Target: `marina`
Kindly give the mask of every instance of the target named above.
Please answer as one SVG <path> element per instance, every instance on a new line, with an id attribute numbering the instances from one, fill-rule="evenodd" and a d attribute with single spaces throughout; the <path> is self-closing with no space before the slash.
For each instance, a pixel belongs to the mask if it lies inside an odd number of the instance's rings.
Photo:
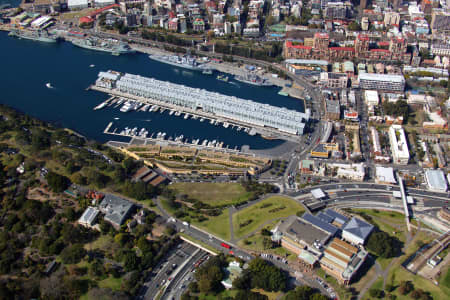
<path id="1" fill-rule="evenodd" d="M 127 137 L 140 140 L 144 142 L 143 145 L 150 143 L 156 143 L 166 145 L 180 145 L 194 147 L 198 149 L 202 149 L 207 148 L 212 149 L 229 151 L 234 152 L 240 152 L 237 146 L 231 148 L 223 142 L 216 140 L 208 141 L 210 140 L 204 139 L 201 143 L 201 140 L 194 138 L 190 140 L 182 134 L 178 136 L 167 136 L 167 132 L 154 132 L 150 133 L 146 128 L 142 128 L 134 127 L 135 128 L 126 127 L 122 129 L 116 128 L 112 129 L 114 123 L 110 121 L 102 133 L 116 136 Z M 129 144 L 133 144 L 132 140 Z"/>

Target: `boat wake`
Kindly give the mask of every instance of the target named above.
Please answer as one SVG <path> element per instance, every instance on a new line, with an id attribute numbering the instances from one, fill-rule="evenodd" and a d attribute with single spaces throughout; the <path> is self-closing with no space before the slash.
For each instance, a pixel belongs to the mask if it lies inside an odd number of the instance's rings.
<path id="1" fill-rule="evenodd" d="M 229 83 L 239 88 L 240 88 L 240 85 L 238 83 L 230 81 Z"/>

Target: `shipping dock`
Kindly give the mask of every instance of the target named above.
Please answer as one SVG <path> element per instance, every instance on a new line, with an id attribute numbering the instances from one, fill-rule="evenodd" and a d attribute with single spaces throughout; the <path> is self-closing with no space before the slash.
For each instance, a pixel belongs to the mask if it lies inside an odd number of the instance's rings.
<path id="1" fill-rule="evenodd" d="M 112 71 L 100 72 L 95 85 L 90 86 L 90 89 L 110 94 L 114 96 L 132 99 L 142 104 L 149 104 L 166 109 L 175 111 L 175 115 L 179 117 L 182 113 L 210 120 L 215 124 L 224 123 L 237 127 L 247 128 L 246 133 L 277 136 L 281 139 L 298 141 L 298 136 L 302 134 L 310 116 L 310 112 L 308 108 L 304 113 L 247 100 L 194 88 L 130 74 L 124 74 Z"/>

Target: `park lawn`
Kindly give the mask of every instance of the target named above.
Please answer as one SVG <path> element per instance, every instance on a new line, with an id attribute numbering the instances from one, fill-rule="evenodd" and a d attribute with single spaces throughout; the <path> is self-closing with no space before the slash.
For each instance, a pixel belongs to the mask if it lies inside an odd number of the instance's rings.
<path id="1" fill-rule="evenodd" d="M 358 277 L 354 279 L 355 280 L 351 283 L 351 287 L 358 291 L 362 291 L 361 290 L 375 275 L 376 277 L 376 273 L 374 265 L 372 266 L 371 266 L 369 270 L 359 278 Z"/>
<path id="2" fill-rule="evenodd" d="M 235 297 L 237 293 L 237 290 L 226 290 L 226 289 L 216 295 L 212 294 L 208 294 L 200 293 L 198 297 L 199 300 L 211 300 L 222 299 L 228 297 Z"/>
<path id="3" fill-rule="evenodd" d="M 253 292 L 257 292 L 268 297 L 268 300 L 275 300 L 283 293 L 281 292 L 269 292 L 265 291 L 262 289 L 252 289 Z"/>
<path id="4" fill-rule="evenodd" d="M 407 281 L 411 281 L 413 284 L 415 289 L 421 288 L 425 291 L 430 293 L 433 299 L 446 299 L 450 297 L 450 289 L 442 285 L 441 286 L 437 286 L 430 281 L 424 278 L 419 275 L 415 275 L 411 273 L 402 267 L 401 264 L 405 260 L 416 251 L 419 249 L 418 245 L 416 243 L 420 240 L 426 243 L 430 242 L 436 237 L 425 232 L 419 232 L 414 238 L 409 247 L 406 249 L 405 254 L 400 257 L 397 261 L 391 268 L 386 282 L 390 284 L 392 280 L 392 276 L 394 276 L 394 286 L 398 287 L 399 283 L 404 280 Z M 396 295 L 398 300 L 408 300 L 412 298 L 408 295 L 402 295 L 395 289 L 392 294 Z"/>
<path id="5" fill-rule="evenodd" d="M 447 265 L 447 269 L 444 276 L 441 277 L 440 284 L 442 288 L 447 295 L 450 295 L 450 269 Z"/>
<path id="6" fill-rule="evenodd" d="M 370 290 L 372 289 L 376 289 L 383 290 L 383 278 L 381 277 L 379 277 L 364 295 L 363 298 L 365 300 L 369 300 L 373 299 L 370 295 Z"/>
<path id="7" fill-rule="evenodd" d="M 279 256 L 284 257 L 290 261 L 295 261 L 297 260 L 297 256 L 292 252 L 282 247 L 278 247 L 270 249 L 264 249 L 262 241 L 263 237 L 260 233 L 256 233 L 245 239 L 238 241 L 237 245 L 242 248 L 251 251 L 255 251 L 274 254 Z M 250 242 L 250 244 L 246 244 L 244 241 Z"/>
<path id="8" fill-rule="evenodd" d="M 237 183 L 215 183 L 203 182 L 190 183 L 181 182 L 170 185 L 170 188 L 181 194 L 185 194 L 192 198 L 208 204 L 212 206 L 219 206 L 236 204 L 247 201 L 251 195 L 251 192 L 247 192 L 241 184 Z"/>
<path id="9" fill-rule="evenodd" d="M 231 236 L 230 232 L 229 215 L 229 210 L 225 209 L 219 216 L 212 217 L 208 215 L 208 220 L 200 222 L 196 219 L 189 220 L 193 225 L 213 234 L 225 240 L 229 240 Z"/>
<path id="10" fill-rule="evenodd" d="M 279 196 L 273 196 L 263 200 L 258 203 L 245 208 L 237 213 L 233 214 L 233 225 L 235 238 L 243 237 L 251 233 L 256 230 L 266 222 L 269 222 L 295 214 L 299 212 L 301 213 L 305 212 L 303 206 L 294 200 L 287 197 Z M 240 226 L 240 224 L 245 224 L 249 223 L 244 226 Z"/>
<path id="11" fill-rule="evenodd" d="M 252 251 L 258 251 L 278 255 L 287 259 L 291 261 L 296 261 L 297 257 L 294 253 L 282 247 L 278 247 L 270 249 L 264 249 L 262 241 L 263 237 L 260 232 L 256 232 L 247 238 L 239 240 L 237 244 L 242 248 Z M 262 227 L 270 231 L 278 222 L 278 221 L 274 221 Z"/>
<path id="12" fill-rule="evenodd" d="M 105 279 L 98 282 L 98 286 L 101 288 L 107 288 L 111 289 L 115 291 L 119 291 L 121 290 L 122 282 L 123 282 L 122 278 L 114 278 L 113 276 L 109 276 L 109 277 Z"/>

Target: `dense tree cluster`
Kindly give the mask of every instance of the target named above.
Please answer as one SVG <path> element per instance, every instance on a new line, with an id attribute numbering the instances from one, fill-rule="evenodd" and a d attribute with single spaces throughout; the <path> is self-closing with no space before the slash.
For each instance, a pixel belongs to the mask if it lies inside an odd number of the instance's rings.
<path id="1" fill-rule="evenodd" d="M 391 115 L 397 117 L 402 116 L 405 122 L 408 118 L 409 112 L 409 107 L 406 101 L 402 100 L 400 100 L 396 102 L 384 101 L 383 104 L 383 109 L 385 114 L 387 115 Z"/>
<path id="2" fill-rule="evenodd" d="M 368 238 L 367 248 L 372 252 L 378 256 L 385 258 L 390 258 L 395 256 L 399 254 L 401 250 L 402 245 L 400 241 L 396 238 L 391 236 L 385 232 L 381 231 L 376 231 L 370 235 L 369 240 Z"/>
<path id="3" fill-rule="evenodd" d="M 51 171 L 49 171 L 46 176 L 46 179 L 50 188 L 55 192 L 59 193 L 62 192 L 68 188 L 70 184 L 70 180 L 66 177 L 64 176 Z"/>
<path id="4" fill-rule="evenodd" d="M 201 267 L 197 271 L 195 275 L 197 282 L 199 291 L 203 293 L 218 293 L 223 289 L 223 285 L 221 283 L 225 274 L 224 273 L 223 268 L 227 265 L 224 255 L 219 255 L 211 258 Z"/>
<path id="5" fill-rule="evenodd" d="M 277 187 L 268 183 L 260 183 L 256 181 L 249 180 L 247 181 L 243 181 L 241 182 L 242 186 L 246 189 L 247 192 L 252 192 L 252 195 L 250 200 L 254 200 L 258 198 L 260 196 L 264 194 L 273 193 L 277 192 Z"/>
<path id="6" fill-rule="evenodd" d="M 260 258 L 256 258 L 249 263 L 249 267 L 242 272 L 241 276 L 234 280 L 233 285 L 236 289 L 248 290 L 254 288 L 259 288 L 263 289 L 267 291 L 284 291 L 286 288 L 286 282 L 287 278 L 284 272 L 273 265 L 264 260 Z"/>
<path id="7" fill-rule="evenodd" d="M 295 289 L 288 292 L 285 297 L 284 300 L 297 300 L 301 299 L 302 300 L 327 300 L 328 298 L 320 293 L 320 291 L 315 290 L 308 286 L 300 286 Z"/>

